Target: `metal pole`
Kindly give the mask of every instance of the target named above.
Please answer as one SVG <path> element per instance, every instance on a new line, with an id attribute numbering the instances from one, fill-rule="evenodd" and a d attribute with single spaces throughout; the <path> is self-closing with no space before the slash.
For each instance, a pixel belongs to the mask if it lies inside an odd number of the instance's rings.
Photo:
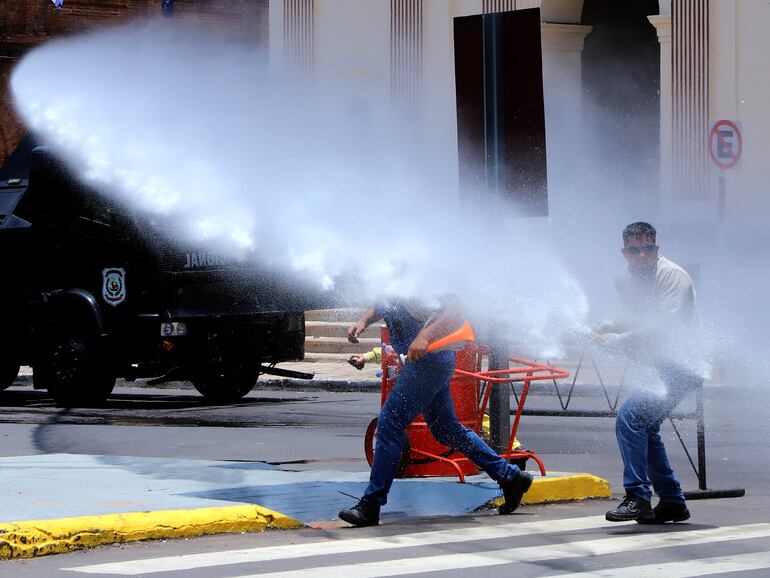
<path id="1" fill-rule="evenodd" d="M 702 384 L 696 392 L 696 433 L 697 443 L 698 465 L 698 478 L 699 490 L 703 491 L 707 489 L 706 476 L 705 438 L 704 402 L 703 386 Z"/>
<path id="2" fill-rule="evenodd" d="M 502 44 L 503 40 L 502 14 L 485 14 L 483 18 L 484 105 L 484 126 L 486 197 L 490 200 L 499 200 L 501 193 L 504 139 L 503 60 Z M 493 449 L 501 453 L 507 449 L 510 433 L 510 394 L 509 387 L 503 384 L 491 385 L 492 389 L 489 402 L 490 428 L 490 442 Z M 491 344 L 489 358 L 489 370 L 508 369 L 508 346 L 498 340 L 504 329 L 497 327 L 498 335 L 491 335 Z"/>
<path id="3" fill-rule="evenodd" d="M 486 192 L 488 198 L 499 199 L 501 192 L 502 170 L 502 158 L 504 143 L 504 112 L 502 91 L 503 87 L 502 76 L 503 72 L 502 35 L 502 14 L 489 14 L 483 16 L 483 44 L 484 80 L 484 128 Z"/>
<path id="4" fill-rule="evenodd" d="M 490 428 L 490 446 L 500 454 L 507 449 L 510 435 L 510 415 L 511 411 L 509 386 L 505 384 L 488 385 L 493 388 L 490 395 L 489 404 Z M 490 345 L 489 362 L 489 370 L 508 369 L 508 346 L 500 342 L 494 342 Z"/>

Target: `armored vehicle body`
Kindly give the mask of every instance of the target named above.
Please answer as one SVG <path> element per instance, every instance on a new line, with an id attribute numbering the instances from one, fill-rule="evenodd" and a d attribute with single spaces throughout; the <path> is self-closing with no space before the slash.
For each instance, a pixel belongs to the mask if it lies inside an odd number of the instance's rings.
<path id="1" fill-rule="evenodd" d="M 45 388 L 62 405 L 84 405 L 101 402 L 111 394 L 117 377 L 189 380 L 204 397 L 215 402 L 236 401 L 252 389 L 259 375 L 277 362 L 304 358 L 304 299 L 292 283 L 251 260 L 233 258 L 196 246 L 172 242 L 167 232 L 172 223 L 130 209 L 84 184 L 44 147 L 32 152 L 29 179 L 0 181 L 0 253 L 2 260 L 0 291 L 0 389 L 10 386 L 22 365 L 31 365 L 35 388 Z"/>

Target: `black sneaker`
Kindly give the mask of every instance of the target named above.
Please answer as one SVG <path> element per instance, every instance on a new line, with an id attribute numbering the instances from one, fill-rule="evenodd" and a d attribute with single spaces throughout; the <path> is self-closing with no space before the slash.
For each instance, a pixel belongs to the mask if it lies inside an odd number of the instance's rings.
<path id="1" fill-rule="evenodd" d="M 353 507 L 349 509 L 345 509 L 339 512 L 338 516 L 343 520 L 357 527 L 374 526 L 379 525 L 379 519 L 380 505 L 372 500 L 364 497 Z"/>
<path id="2" fill-rule="evenodd" d="M 637 519 L 636 521 L 641 524 L 662 524 L 668 522 L 679 522 L 684 521 L 690 518 L 690 512 L 684 503 L 659 502 L 653 510 L 653 516 L 649 518 Z"/>
<path id="3" fill-rule="evenodd" d="M 505 515 L 513 513 L 520 505 L 523 495 L 528 491 L 532 484 L 533 480 L 532 475 L 526 472 L 521 472 L 514 480 L 505 484 L 500 484 L 505 500 L 505 501 L 498 509 L 499 513 Z"/>
<path id="4" fill-rule="evenodd" d="M 616 509 L 607 512 L 605 516 L 606 520 L 614 522 L 639 520 L 653 517 L 653 511 L 649 501 L 633 496 L 627 495 L 621 503 Z"/>

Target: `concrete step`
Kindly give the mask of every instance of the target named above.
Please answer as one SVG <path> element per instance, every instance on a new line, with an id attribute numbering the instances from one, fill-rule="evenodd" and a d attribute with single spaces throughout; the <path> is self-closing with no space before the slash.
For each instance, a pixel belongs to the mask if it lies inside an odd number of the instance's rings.
<path id="1" fill-rule="evenodd" d="M 350 323 L 358 321 L 366 310 L 362 308 L 341 308 L 337 309 L 333 309 L 311 310 L 305 311 L 305 318 L 306 322 L 313 321 L 342 322 Z"/>
<path id="2" fill-rule="evenodd" d="M 346 362 L 351 355 L 347 353 L 322 353 L 306 352 L 305 356 L 302 362 L 305 363 L 341 363 Z"/>
<path id="3" fill-rule="evenodd" d="M 365 310 L 361 308 L 342 308 L 338 309 L 314 310 L 305 311 L 306 331 L 305 347 L 306 357 L 317 354 L 333 354 L 342 356 L 346 359 L 351 355 L 357 353 L 364 353 L 381 344 L 380 331 L 381 323 L 374 324 L 368 328 L 361 337 L 358 345 L 347 342 L 347 332 L 350 326 L 361 318 Z"/>
<path id="4" fill-rule="evenodd" d="M 347 332 L 349 328 L 353 323 L 345 321 L 306 321 L 305 328 L 307 337 L 311 337 L 315 338 L 322 337 L 334 337 L 347 340 Z M 373 324 L 365 330 L 361 337 L 379 339 L 381 334 L 381 324 Z"/>
<path id="5" fill-rule="evenodd" d="M 344 339 L 330 337 L 306 338 L 305 343 L 305 349 L 306 353 L 339 353 L 343 354 L 364 353 L 381 345 L 380 339 L 368 338 L 360 338 L 358 344 L 353 344 Z"/>

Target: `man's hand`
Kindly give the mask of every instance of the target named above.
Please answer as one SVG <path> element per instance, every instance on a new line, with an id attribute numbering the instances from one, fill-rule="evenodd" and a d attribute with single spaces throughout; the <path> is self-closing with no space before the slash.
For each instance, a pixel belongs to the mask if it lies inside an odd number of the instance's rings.
<path id="1" fill-rule="evenodd" d="M 606 347 L 611 348 L 620 348 L 620 335 L 617 333 L 607 333 L 601 334 L 594 332 L 592 332 L 591 336 L 594 341 Z"/>
<path id="2" fill-rule="evenodd" d="M 355 324 L 349 327 L 348 331 L 347 336 L 348 341 L 352 343 L 359 343 L 358 338 L 362 332 L 366 329 L 367 325 L 364 319 L 361 319 Z"/>
<path id="3" fill-rule="evenodd" d="M 612 332 L 617 332 L 616 324 L 611 321 L 603 321 L 596 327 L 595 332 L 599 334 L 604 334 Z"/>
<path id="4" fill-rule="evenodd" d="M 407 354 L 407 361 L 413 362 L 418 360 L 427 354 L 427 350 L 429 343 L 427 339 L 421 333 L 414 339 L 409 347 Z"/>
<path id="5" fill-rule="evenodd" d="M 365 365 L 365 360 L 363 355 L 356 355 L 351 356 L 348 360 L 349 364 L 359 370 L 363 369 Z"/>
<path id="6" fill-rule="evenodd" d="M 359 343 L 358 338 L 369 325 L 377 321 L 380 317 L 376 312 L 375 307 L 371 307 L 366 310 L 364 314 L 357 323 L 349 327 L 347 335 L 348 341 L 352 343 Z"/>

